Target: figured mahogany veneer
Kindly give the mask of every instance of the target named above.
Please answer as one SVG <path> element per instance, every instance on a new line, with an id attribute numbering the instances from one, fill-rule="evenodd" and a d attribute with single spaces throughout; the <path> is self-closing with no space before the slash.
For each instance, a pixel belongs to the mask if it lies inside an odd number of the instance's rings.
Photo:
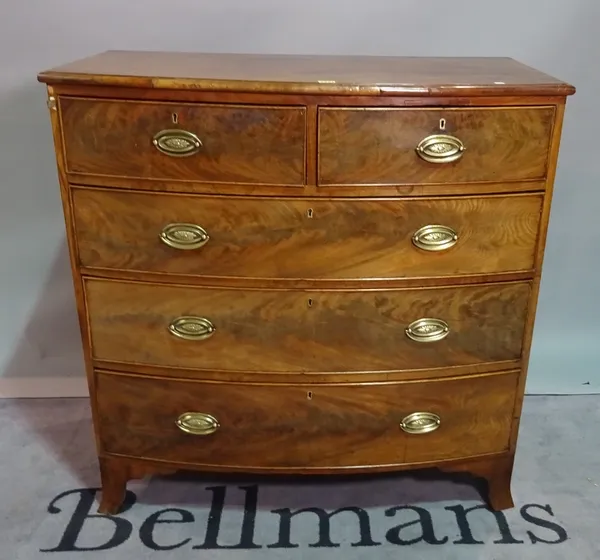
<path id="1" fill-rule="evenodd" d="M 395 198 L 377 200 L 363 199 L 288 199 L 249 197 L 187 196 L 171 194 L 151 194 L 73 187 L 74 217 L 81 265 L 90 268 L 127 270 L 211 277 L 248 277 L 278 279 L 321 279 L 404 278 L 434 277 L 514 271 L 532 272 L 543 201 L 541 194 L 479 197 L 455 197 L 414 200 Z M 178 250 L 160 241 L 159 235 L 165 226 L 173 222 L 199 224 L 210 235 L 210 241 L 194 251 Z M 458 240 L 452 249 L 433 254 L 414 245 L 411 238 L 423 225 L 443 223 L 457 232 Z"/>
<path id="2" fill-rule="evenodd" d="M 291 372 L 387 371 L 438 368 L 519 359 L 530 291 L 530 282 L 480 284 L 471 286 L 369 291 L 293 291 L 224 289 L 158 285 L 87 279 L 84 284 L 90 318 L 92 357 L 105 362 L 128 363 L 197 369 L 269 372 Z M 217 331 L 207 340 L 181 340 L 167 330 L 171 322 L 182 315 L 209 319 Z M 405 329 L 413 322 L 424 317 L 440 318 L 448 323 L 450 331 L 445 339 L 435 342 L 416 342 L 406 336 Z"/>
<path id="3" fill-rule="evenodd" d="M 320 108 L 319 113 L 319 185 L 366 184 L 410 184 L 532 180 L 545 178 L 551 130 L 554 122 L 554 107 L 537 108 L 469 108 L 465 109 L 347 108 Z M 465 156 L 459 161 L 443 165 L 430 163 L 418 157 L 414 148 L 426 137 L 439 132 L 441 118 L 447 121 L 443 133 L 457 137 L 465 146 Z"/>
<path id="4" fill-rule="evenodd" d="M 248 468 L 290 471 L 306 469 L 311 471 L 340 470 L 373 466 L 394 466 L 505 452 L 509 445 L 512 409 L 516 395 L 518 371 L 472 377 L 400 383 L 312 385 L 213 383 L 145 378 L 100 371 L 98 375 L 98 412 L 102 421 L 101 446 L 106 453 L 193 464 L 206 468 Z M 213 415 L 221 426 L 209 437 L 203 438 L 180 431 L 174 421 L 183 411 L 195 410 Z M 438 415 L 441 420 L 439 428 L 425 436 L 412 436 L 398 428 L 403 419 L 417 410 L 425 410 Z"/>
<path id="5" fill-rule="evenodd" d="M 126 177 L 232 183 L 286 184 L 300 186 L 304 184 L 305 108 L 204 105 L 105 101 L 90 99 L 65 98 L 60 101 L 67 172 L 73 172 Z M 202 145 L 195 157 L 166 157 L 149 141 L 161 130 L 182 129 L 197 135 Z"/>
<path id="6" fill-rule="evenodd" d="M 441 58 L 270 56 L 111 51 L 38 74 L 46 84 L 103 488 L 100 512 L 118 513 L 129 479 L 181 469 L 310 474 L 372 472 L 428 467 L 450 472 L 467 471 L 488 481 L 488 502 L 494 510 L 513 507 L 510 488 L 566 99 L 576 90 L 568 84 L 507 58 Z"/>

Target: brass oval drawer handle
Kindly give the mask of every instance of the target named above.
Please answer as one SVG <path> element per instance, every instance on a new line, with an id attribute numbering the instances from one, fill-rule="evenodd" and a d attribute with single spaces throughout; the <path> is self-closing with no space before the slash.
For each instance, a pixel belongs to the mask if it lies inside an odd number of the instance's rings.
<path id="1" fill-rule="evenodd" d="M 183 431 L 189 434 L 196 435 L 209 435 L 217 431 L 220 426 L 216 418 L 210 414 L 197 412 L 187 412 L 180 415 L 176 421 L 176 425 Z"/>
<path id="2" fill-rule="evenodd" d="M 446 250 L 455 245 L 458 240 L 458 233 L 450 227 L 442 225 L 435 224 L 423 226 L 413 234 L 412 241 L 415 246 L 423 250 L 430 251 L 441 251 Z"/>
<path id="3" fill-rule="evenodd" d="M 215 333 L 216 329 L 214 325 L 207 318 L 192 316 L 181 316 L 171 322 L 168 328 L 170 333 L 175 336 L 186 340 L 197 341 L 205 340 L 209 338 Z"/>
<path id="4" fill-rule="evenodd" d="M 153 138 L 152 143 L 160 152 L 170 156 L 179 157 L 183 157 L 192 155 L 198 152 L 202 146 L 202 143 L 196 134 L 188 131 L 177 129 L 168 129 L 158 132 Z"/>
<path id="5" fill-rule="evenodd" d="M 449 334 L 450 330 L 449 326 L 444 320 L 433 318 L 422 318 L 411 323 L 405 330 L 407 337 L 416 342 L 428 343 L 438 341 L 443 339 Z"/>
<path id="6" fill-rule="evenodd" d="M 173 248 L 183 250 L 190 250 L 199 248 L 203 246 L 208 242 L 210 238 L 207 232 L 200 225 L 185 223 L 173 223 L 165 226 L 159 236 L 160 240 L 167 245 Z"/>
<path id="7" fill-rule="evenodd" d="M 424 160 L 431 163 L 450 163 L 456 161 L 462 157 L 466 148 L 459 139 L 453 136 L 444 134 L 436 134 L 424 138 L 417 146 L 416 150 L 418 155 Z"/>
<path id="8" fill-rule="evenodd" d="M 428 412 L 415 412 L 403 418 L 400 424 L 400 428 L 407 433 L 412 434 L 424 434 L 432 432 L 438 429 L 441 423 L 441 418 L 436 414 Z"/>

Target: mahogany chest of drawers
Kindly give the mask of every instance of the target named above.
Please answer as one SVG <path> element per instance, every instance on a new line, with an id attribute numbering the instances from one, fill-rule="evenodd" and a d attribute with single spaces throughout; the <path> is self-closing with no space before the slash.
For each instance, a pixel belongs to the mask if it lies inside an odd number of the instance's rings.
<path id="1" fill-rule="evenodd" d="M 566 98 L 575 88 L 510 59 L 262 56 L 111 51 L 39 74 L 39 80 L 46 83 L 103 487 L 100 512 L 118 512 L 128 479 L 181 469 L 273 473 L 348 473 L 434 467 L 444 471 L 467 471 L 488 481 L 491 508 L 512 507 L 510 485 Z"/>

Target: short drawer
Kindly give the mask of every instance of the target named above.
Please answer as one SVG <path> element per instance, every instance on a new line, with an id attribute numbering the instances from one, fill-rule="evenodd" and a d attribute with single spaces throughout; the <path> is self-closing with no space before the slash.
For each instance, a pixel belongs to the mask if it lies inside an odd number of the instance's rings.
<path id="1" fill-rule="evenodd" d="M 334 372 L 414 370 L 520 359 L 530 285 L 527 281 L 456 287 L 361 291 L 319 291 L 236 289 L 174 286 L 86 278 L 85 287 L 94 359 L 111 362 L 154 365 L 163 367 L 248 372 Z"/>
<path id="2" fill-rule="evenodd" d="M 80 263 L 87 267 L 203 276 L 302 279 L 348 279 L 430 277 L 532 270 L 542 204 L 542 195 L 467 197 L 430 199 L 338 200 L 306 200 L 153 194 L 83 188 L 73 188 L 75 226 Z"/>
<path id="3" fill-rule="evenodd" d="M 97 397 L 100 439 L 103 452 L 138 457 L 219 467 L 285 470 L 302 469 L 379 467 L 467 457 L 505 451 L 508 446 L 518 376 L 517 372 L 433 381 L 340 385 L 252 385 L 156 379 L 97 372 Z"/>
<path id="4" fill-rule="evenodd" d="M 73 173 L 152 179 L 226 183 L 276 184 L 298 186 L 304 184 L 305 153 L 305 109 L 301 107 L 285 107 L 136 102 L 72 98 L 60 98 L 60 109 L 63 131 L 67 171 Z"/>
<path id="5" fill-rule="evenodd" d="M 549 147 L 554 118 L 554 109 L 550 107 L 520 107 L 516 108 L 415 109 L 393 108 L 322 108 L 319 112 L 319 185 L 370 185 L 455 183 L 538 180 L 546 176 Z"/>

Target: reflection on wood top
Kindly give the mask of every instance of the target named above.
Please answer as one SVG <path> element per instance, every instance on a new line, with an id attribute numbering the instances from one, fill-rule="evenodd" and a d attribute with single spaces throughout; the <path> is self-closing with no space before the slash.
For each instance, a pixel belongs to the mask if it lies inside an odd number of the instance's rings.
<path id="1" fill-rule="evenodd" d="M 112 86 L 220 91 L 367 95 L 436 95 L 441 96 L 488 95 L 572 95 L 575 91 L 575 87 L 509 58 L 464 57 L 450 58 L 408 57 L 234 54 L 133 51 L 109 51 L 42 72 L 37 78 L 42 82 L 53 84 L 105 85 Z"/>

